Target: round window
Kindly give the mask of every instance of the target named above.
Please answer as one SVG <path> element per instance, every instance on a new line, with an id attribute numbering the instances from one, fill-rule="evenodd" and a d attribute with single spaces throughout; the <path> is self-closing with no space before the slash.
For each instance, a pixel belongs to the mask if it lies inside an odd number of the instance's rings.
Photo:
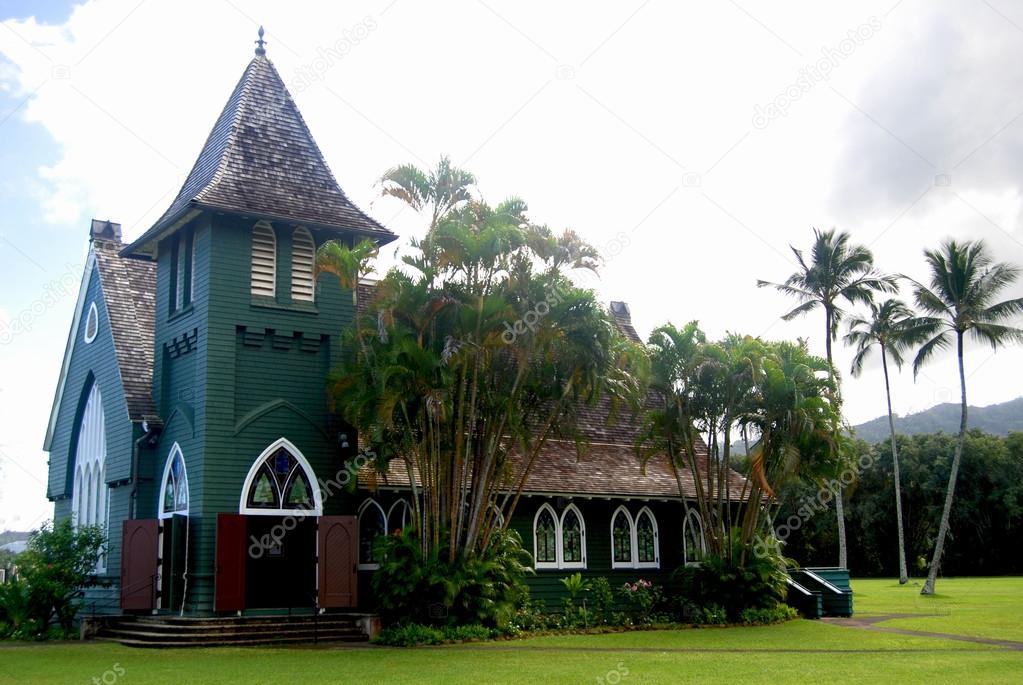
<path id="1" fill-rule="evenodd" d="M 85 326 L 85 334 L 84 339 L 86 343 L 90 343 L 95 339 L 98 332 L 98 311 L 95 303 L 90 303 Z"/>

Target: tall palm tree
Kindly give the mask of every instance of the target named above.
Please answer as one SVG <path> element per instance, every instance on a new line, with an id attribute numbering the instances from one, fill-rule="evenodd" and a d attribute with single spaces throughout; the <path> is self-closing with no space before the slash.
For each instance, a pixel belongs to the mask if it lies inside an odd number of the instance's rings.
<path id="1" fill-rule="evenodd" d="M 874 269 L 872 252 L 866 247 L 850 244 L 849 232 L 823 231 L 814 228 L 815 237 L 808 260 L 802 250 L 790 246 L 799 264 L 799 269 L 788 277 L 783 284 L 757 280 L 758 287 L 773 287 L 782 293 L 796 298 L 800 304 L 783 316 L 783 320 L 790 320 L 819 308 L 823 308 L 825 315 L 826 358 L 829 366 L 829 373 L 834 377 L 832 345 L 838 334 L 838 326 L 844 315 L 840 302 L 870 304 L 876 292 L 895 292 L 897 288 L 894 277 L 881 275 Z M 842 491 L 835 497 L 839 544 L 839 567 L 847 567 L 847 550 Z"/>
<path id="2" fill-rule="evenodd" d="M 921 329 L 913 324 L 915 313 L 900 300 L 891 298 L 878 305 L 871 302 L 869 317 L 853 317 L 848 324 L 848 332 L 844 341 L 856 349 L 851 369 L 852 376 L 860 376 L 865 360 L 876 344 L 880 349 L 886 394 L 893 465 L 893 472 L 896 507 L 898 540 L 899 584 L 907 584 L 908 578 L 905 550 L 902 508 L 900 471 L 894 421 L 892 409 L 888 367 L 889 357 L 900 370 L 904 361 L 903 354 L 922 339 Z"/>
<path id="3" fill-rule="evenodd" d="M 472 199 L 472 189 L 476 182 L 475 175 L 452 165 L 449 158 L 446 156 L 441 158 L 435 169 L 424 170 L 412 164 L 407 164 L 395 167 L 385 172 L 377 183 L 382 186 L 381 195 L 395 197 L 405 202 L 415 211 L 430 214 L 429 230 L 435 228 L 440 220 L 457 206 Z"/>
<path id="4" fill-rule="evenodd" d="M 994 350 L 1009 342 L 1023 342 L 1023 330 L 1005 324 L 1023 312 L 1023 297 L 994 303 L 997 294 L 1015 281 L 1020 276 L 1020 269 L 1010 264 L 993 261 L 982 241 L 957 242 L 949 239 L 937 250 L 925 250 L 924 254 L 931 272 L 929 286 L 915 281 L 914 296 L 917 306 L 929 315 L 916 319 L 916 325 L 926 332 L 926 340 L 919 349 L 914 362 L 914 374 L 940 350 L 956 345 L 961 395 L 961 414 L 960 429 L 951 467 L 939 530 L 927 578 L 921 593 L 927 595 L 934 593 L 936 578 L 949 525 L 950 514 L 968 421 L 966 378 L 964 370 L 964 340 L 967 333 L 977 340 L 988 343 Z"/>

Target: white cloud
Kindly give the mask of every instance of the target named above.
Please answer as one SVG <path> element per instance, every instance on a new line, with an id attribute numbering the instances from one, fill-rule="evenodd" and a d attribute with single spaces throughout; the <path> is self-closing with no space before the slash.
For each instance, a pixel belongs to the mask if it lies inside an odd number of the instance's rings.
<path id="1" fill-rule="evenodd" d="M 813 227 L 850 229 L 858 242 L 872 244 L 881 268 L 923 276 L 922 249 L 949 235 L 990 240 L 999 258 L 1022 263 L 1019 150 L 1023 119 L 1009 125 L 1018 81 L 1018 31 L 984 6 L 906 0 L 893 9 L 891 0 L 860 3 L 795 3 L 783 6 L 695 2 L 596 7 L 591 3 L 475 3 L 439 7 L 406 1 L 324 3 L 131 2 L 91 0 L 59 26 L 8 20 L 0 34 L 0 86 L 31 98 L 18 116 L 41 125 L 60 147 L 57 161 L 39 170 L 40 210 L 52 221 L 69 225 L 68 240 L 77 240 L 91 215 L 122 221 L 128 238 L 142 233 L 170 202 L 251 54 L 257 20 L 266 24 L 268 49 L 344 189 L 355 201 L 405 236 L 422 229 L 422 220 L 375 196 L 374 182 L 385 168 L 408 161 L 428 164 L 445 152 L 477 173 L 488 199 L 521 194 L 537 218 L 555 227 L 571 226 L 600 246 L 625 232 L 631 244 L 609 261 L 599 285 L 604 298 L 627 300 L 643 334 L 665 320 L 699 319 L 713 336 L 732 330 L 789 338 L 804 336 L 823 351 L 817 317 L 785 324 L 777 318 L 791 304 L 775 293 L 754 288 L 756 278 L 781 280 L 793 269 L 787 245 L 806 245 Z M 753 127 L 754 106 L 768 102 L 796 80 L 801 70 L 874 16 L 882 28 L 764 129 Z M 979 347 L 970 351 L 972 401 L 987 404 L 1020 392 L 1004 380 L 1017 373 L 1023 352 L 1008 349 L 993 358 Z M 947 398 L 956 376 L 945 360 L 914 384 L 908 371 L 895 380 L 895 407 L 903 413 Z M 858 422 L 883 412 L 876 373 L 846 383 L 848 416 Z M 987 140 L 952 176 L 952 186 L 936 187 L 934 176 Z M 40 425 L 50 404 L 40 398 L 24 425 Z M 298 87 L 310 69 L 323 78 Z M 907 144 L 935 163 L 937 171 L 906 148 Z M 839 346 L 838 359 L 845 369 L 850 354 Z M 352 40 L 368 17 L 374 26 Z"/>

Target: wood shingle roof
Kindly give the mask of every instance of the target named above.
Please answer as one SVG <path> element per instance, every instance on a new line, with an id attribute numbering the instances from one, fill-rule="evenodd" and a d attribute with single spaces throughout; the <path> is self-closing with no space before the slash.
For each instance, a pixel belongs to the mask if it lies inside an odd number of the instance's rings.
<path id="1" fill-rule="evenodd" d="M 141 237 L 125 249 L 123 254 L 152 254 L 152 242 L 159 238 L 192 210 L 205 209 L 286 221 L 368 237 L 381 244 L 394 240 L 397 236 L 359 209 L 340 188 L 277 70 L 266 56 L 258 54 L 249 64 L 227 102 L 179 193 L 160 219 Z"/>

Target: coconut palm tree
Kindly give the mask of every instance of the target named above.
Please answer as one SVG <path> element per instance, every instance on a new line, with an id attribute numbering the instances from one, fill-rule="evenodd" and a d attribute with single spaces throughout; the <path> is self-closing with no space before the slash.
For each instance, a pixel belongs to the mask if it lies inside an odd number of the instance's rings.
<path id="1" fill-rule="evenodd" d="M 1023 342 L 1023 329 L 1005 324 L 1023 312 L 1023 297 L 994 302 L 998 293 L 1013 283 L 1020 275 L 1020 269 L 1010 264 L 993 261 L 982 241 L 958 242 L 949 239 L 937 250 L 925 250 L 924 255 L 930 269 L 929 285 L 914 281 L 914 298 L 918 307 L 930 316 L 919 317 L 913 324 L 927 333 L 914 361 L 914 374 L 939 351 L 956 345 L 961 395 L 961 413 L 960 428 L 952 462 L 938 534 L 927 578 L 921 593 L 927 595 L 934 593 L 937 574 L 949 525 L 950 514 L 968 421 L 966 378 L 964 370 L 964 345 L 966 334 L 979 341 L 987 343 L 995 350 L 1009 342 Z"/>
<path id="2" fill-rule="evenodd" d="M 757 280 L 758 287 L 771 287 L 798 300 L 800 304 L 783 316 L 783 320 L 790 320 L 821 307 L 825 314 L 825 328 L 826 356 L 830 374 L 834 377 L 832 343 L 837 337 L 840 323 L 845 313 L 840 306 L 840 302 L 869 304 L 877 292 L 895 292 L 897 288 L 894 277 L 881 275 L 874 269 L 872 253 L 866 247 L 850 244 L 849 232 L 823 231 L 814 228 L 815 237 L 808 260 L 802 250 L 790 246 L 800 267 L 782 283 Z M 842 491 L 835 497 L 839 543 L 839 567 L 847 567 L 847 551 Z"/>
<path id="3" fill-rule="evenodd" d="M 900 584 L 905 584 L 908 580 L 905 552 L 900 473 L 894 420 L 892 410 L 888 365 L 889 357 L 900 370 L 904 361 L 904 353 L 921 340 L 921 328 L 913 325 L 914 312 L 900 300 L 891 298 L 878 305 L 871 302 L 869 317 L 856 316 L 849 321 L 845 343 L 856 348 L 851 367 L 852 376 L 860 376 L 864 362 L 876 344 L 880 350 L 885 385 L 893 462 L 893 473 L 896 504 Z"/>
<path id="4" fill-rule="evenodd" d="M 435 228 L 441 219 L 457 206 L 472 199 L 472 189 L 476 182 L 475 175 L 452 165 L 449 156 L 441 157 L 436 169 L 424 170 L 412 164 L 399 165 L 385 172 L 377 183 L 382 186 L 381 195 L 395 197 L 405 202 L 415 211 L 430 215 L 429 230 Z"/>

